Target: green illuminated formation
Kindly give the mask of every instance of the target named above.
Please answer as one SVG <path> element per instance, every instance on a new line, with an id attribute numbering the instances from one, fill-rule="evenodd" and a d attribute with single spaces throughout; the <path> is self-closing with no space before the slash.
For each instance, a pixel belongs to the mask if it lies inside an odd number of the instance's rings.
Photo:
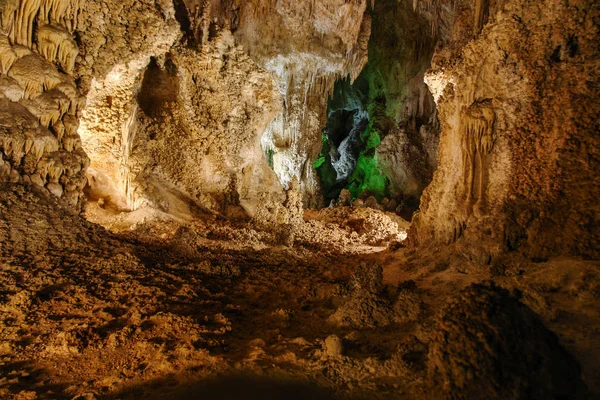
<path id="1" fill-rule="evenodd" d="M 408 114 L 404 106 L 409 99 L 412 78 L 421 73 L 434 48 L 435 41 L 430 39 L 427 23 L 414 24 L 419 15 L 403 11 L 405 6 L 395 0 L 379 0 L 372 11 L 372 28 L 368 62 L 357 80 L 351 85 L 349 78 L 336 82 L 333 98 L 329 100 L 327 127 L 324 131 L 323 151 L 315 163 L 326 200 L 336 198 L 343 187 L 347 188 L 355 199 L 367 190 L 380 200 L 392 194 L 396 197 L 399 188 L 391 183 L 378 161 L 378 145 L 391 131 L 402 131 L 406 142 L 410 143 L 406 150 L 418 153 L 407 156 L 412 158 L 415 167 L 411 170 L 412 176 L 423 176 L 423 181 L 430 181 L 430 167 L 421 160 L 425 160 L 422 139 L 419 134 L 419 127 L 428 122 L 431 114 L 420 109 L 418 113 Z M 337 180 L 330 153 L 337 157 L 342 135 L 349 136 L 353 128 L 339 121 L 345 117 L 349 121 L 348 110 L 360 110 L 368 120 L 368 125 L 363 128 L 351 155 L 355 164 L 350 174 L 341 183 Z M 415 40 L 397 40 L 408 37 Z M 388 174 L 391 165 L 386 165 Z"/>
<path id="2" fill-rule="evenodd" d="M 370 191 L 380 202 L 388 193 L 388 179 L 382 172 L 375 157 L 375 149 L 381 142 L 380 136 L 372 126 L 370 122 L 367 129 L 361 136 L 361 140 L 365 146 L 364 150 L 360 153 L 354 170 L 348 180 L 348 184 L 346 187 L 350 192 L 353 199 L 358 198 L 364 191 Z"/>
<path id="3" fill-rule="evenodd" d="M 377 68 L 368 64 L 361 75 L 353 85 L 346 79 L 337 82 L 334 92 L 334 96 L 329 102 L 327 126 L 323 132 L 321 153 L 313 164 L 318 173 L 324 196 L 327 202 L 333 199 L 337 199 L 341 190 L 345 188 L 350 191 L 354 200 L 367 190 L 380 200 L 388 195 L 389 180 L 381 170 L 375 156 L 377 147 L 381 142 L 383 129 L 381 121 L 389 120 L 385 111 L 386 97 L 382 93 L 382 77 Z M 353 117 L 352 112 L 363 112 L 367 111 L 368 124 L 359 135 L 358 151 L 353 155 L 356 162 L 354 168 L 347 178 L 338 180 L 336 171 L 333 166 L 331 154 L 332 148 L 336 149 L 343 139 L 349 136 L 352 128 L 347 126 L 347 120 Z M 345 113 L 346 124 L 339 121 L 341 113 Z"/>

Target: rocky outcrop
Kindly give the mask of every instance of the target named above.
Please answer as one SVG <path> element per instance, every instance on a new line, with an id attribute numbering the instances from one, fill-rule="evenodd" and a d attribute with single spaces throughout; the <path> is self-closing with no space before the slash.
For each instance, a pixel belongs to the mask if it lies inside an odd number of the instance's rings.
<path id="1" fill-rule="evenodd" d="M 435 399 L 466 399 L 486 397 L 508 399 L 535 398 L 556 398 L 575 399 L 586 398 L 586 388 L 580 378 L 580 367 L 572 356 L 560 345 L 557 337 L 543 325 L 534 313 L 505 290 L 494 286 L 474 285 L 464 290 L 445 307 L 436 318 L 431 341 L 429 345 L 429 373 Z"/>
<path id="2" fill-rule="evenodd" d="M 131 182 L 136 203 L 145 201 L 170 211 L 176 211 L 177 203 L 190 201 L 209 209 L 226 214 L 241 206 L 250 216 L 256 216 L 260 207 L 275 206 L 269 202 L 282 204 L 286 197 L 276 176 L 270 168 L 260 146 L 261 135 L 280 109 L 280 99 L 270 74 L 256 65 L 235 42 L 229 30 L 223 30 L 199 51 L 188 49 L 173 50 L 164 58 L 150 65 L 145 73 L 138 96 L 139 109 L 134 117 L 137 125 L 129 162 Z"/>
<path id="3" fill-rule="evenodd" d="M 132 181 L 130 160 L 136 131 L 135 120 L 138 107 L 136 93 L 140 86 L 142 74 L 152 58 L 164 55 L 176 42 L 180 35 L 179 25 L 175 19 L 172 3 L 151 1 L 110 1 L 88 2 L 82 10 L 82 22 L 80 28 L 82 55 L 77 71 L 83 90 L 87 90 L 87 105 L 82 115 L 80 132 L 84 148 L 91 159 L 88 194 L 94 199 L 102 198 L 105 204 L 123 210 L 135 210 L 139 204 Z"/>
<path id="4" fill-rule="evenodd" d="M 482 262 L 501 252 L 519 249 L 533 259 L 543 259 L 556 254 L 574 254 L 599 258 L 598 211 L 597 199 L 600 187 L 597 175 L 600 146 L 596 138 L 597 125 L 595 121 L 600 109 L 596 66 L 600 55 L 595 44 L 599 38 L 598 26 L 592 22 L 599 14 L 591 1 L 530 3 L 508 0 L 496 2 L 456 3 L 456 16 L 443 14 L 442 22 L 454 17 L 452 29 L 436 51 L 431 69 L 425 78 L 437 103 L 443 131 L 439 150 L 439 169 L 423 197 L 421 211 L 415 220 L 411 240 L 422 245 L 458 243 L 470 243 L 466 252 Z"/>

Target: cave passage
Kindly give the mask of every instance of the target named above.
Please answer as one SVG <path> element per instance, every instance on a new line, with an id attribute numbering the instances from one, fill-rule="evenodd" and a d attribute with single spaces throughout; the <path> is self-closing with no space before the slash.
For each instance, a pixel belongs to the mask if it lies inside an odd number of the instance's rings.
<path id="1" fill-rule="evenodd" d="M 405 4 L 390 0 L 382 0 L 369 12 L 373 22 L 368 47 L 368 61 L 354 83 L 349 77 L 337 81 L 327 107 L 327 121 L 322 133 L 322 150 L 313 164 L 319 178 L 322 192 L 326 205 L 339 198 L 342 190 L 347 189 L 352 200 L 359 199 L 365 200 L 372 195 L 388 211 L 393 211 L 409 220 L 419 207 L 422 192 L 432 181 L 434 172 L 437 168 L 437 154 L 440 128 L 437 115 L 437 108 L 429 88 L 424 81 L 425 72 L 430 67 L 436 40 L 424 18 Z"/>
<path id="2" fill-rule="evenodd" d="M 322 133 L 322 150 L 313 165 L 317 170 L 326 204 L 338 199 L 343 188 L 349 190 L 353 200 L 364 194 L 373 195 L 380 201 L 388 195 L 389 180 L 379 167 L 375 155 L 375 150 L 381 142 L 380 134 L 373 128 L 369 111 L 369 81 L 365 78 L 364 73 L 353 83 L 348 78 L 336 81 L 333 96 L 328 100 L 327 123 Z"/>

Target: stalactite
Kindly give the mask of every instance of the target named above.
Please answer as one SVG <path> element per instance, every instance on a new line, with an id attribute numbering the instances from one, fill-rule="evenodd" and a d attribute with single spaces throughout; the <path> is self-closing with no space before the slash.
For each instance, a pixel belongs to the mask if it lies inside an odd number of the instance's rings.
<path id="1" fill-rule="evenodd" d="M 44 88 L 44 81 L 43 72 L 40 64 L 35 56 L 27 56 L 17 61 L 9 71 L 8 76 L 14 79 L 24 90 L 24 95 L 25 99 L 29 99 L 43 92 Z"/>
<path id="2" fill-rule="evenodd" d="M 34 21 L 39 12 L 41 6 L 42 0 L 21 0 L 20 6 L 16 16 L 16 23 L 14 27 L 14 31 L 13 42 L 32 48 L 33 35 Z"/>
<path id="3" fill-rule="evenodd" d="M 52 124 L 52 131 L 59 142 L 59 144 L 62 144 L 62 140 L 65 134 L 66 129 L 64 124 L 62 120 L 59 120 Z"/>
<path id="4" fill-rule="evenodd" d="M 68 74 L 73 72 L 78 51 L 78 46 L 71 33 L 76 29 L 80 0 L 3 0 L 0 12 L 0 73 L 0 125 L 7 127 L 0 129 L 0 150 L 3 154 L 0 173 L 13 182 L 29 182 L 46 188 L 55 195 L 61 197 L 66 190 L 72 203 L 76 204 L 80 196 L 76 189 L 82 190 L 81 176 L 71 176 L 80 172 L 89 163 L 81 149 L 81 141 L 77 133 L 78 125 L 77 115 L 85 105 L 85 98 L 81 96 L 71 77 L 58 71 L 55 62 Z M 70 160 L 69 178 L 63 178 L 65 171 L 64 160 Z M 22 160 L 25 155 L 29 157 L 28 167 L 23 170 Z M 32 30 L 38 26 L 35 36 Z M 62 146 L 70 152 L 58 149 Z"/>
<path id="5" fill-rule="evenodd" d="M 62 41 L 58 49 L 58 57 L 60 64 L 65 72 L 68 74 L 72 74 L 74 71 L 76 59 L 79 53 L 79 50 L 76 42 L 70 37 L 68 38 L 70 39 Z"/>
<path id="6" fill-rule="evenodd" d="M 4 1 L 2 7 L 0 7 L 0 21 L 2 30 L 5 34 L 9 33 L 13 28 L 14 23 L 16 18 L 15 16 L 19 7 L 19 0 L 8 0 Z"/>
<path id="7" fill-rule="evenodd" d="M 15 53 L 10 44 L 7 36 L 0 35 L 0 65 L 2 74 L 6 74 L 18 58 L 17 54 Z"/>
<path id="8" fill-rule="evenodd" d="M 81 138 L 77 135 L 68 135 L 63 138 L 63 148 L 68 152 L 72 152 L 76 149 L 82 147 L 81 140 Z"/>
<path id="9" fill-rule="evenodd" d="M 59 63 L 68 74 L 72 74 L 75 66 L 75 61 L 79 51 L 78 47 L 71 34 L 63 26 L 49 25 L 44 25 L 38 29 L 38 50 L 48 61 L 53 62 L 58 58 Z"/>
<path id="10" fill-rule="evenodd" d="M 45 90 L 48 91 L 53 89 L 63 81 L 61 74 L 57 71 L 55 67 L 37 54 L 31 54 L 18 60 L 9 71 L 8 75 L 16 81 L 25 91 L 25 98 L 30 99 L 41 93 Z"/>
<path id="11" fill-rule="evenodd" d="M 2 11 L 2 24 L 3 30 L 10 33 L 10 37 L 12 42 L 32 48 L 34 35 L 33 34 L 34 26 L 53 25 L 63 25 L 71 34 L 76 28 L 78 15 L 80 4 L 80 0 L 20 0 L 20 3 L 13 0 L 10 0 Z"/>
<path id="12" fill-rule="evenodd" d="M 38 42 L 37 45 L 38 52 L 47 60 L 51 62 L 55 62 L 58 52 L 58 48 L 63 38 L 61 37 L 64 33 L 64 28 L 51 25 L 44 25 L 38 28 L 37 37 Z"/>
<path id="13" fill-rule="evenodd" d="M 58 105 L 48 100 L 42 96 L 38 96 L 33 100 L 22 100 L 21 104 L 26 107 L 29 112 L 37 118 L 40 124 L 46 128 L 50 127 L 52 123 L 60 118 L 60 110 L 58 109 Z"/>
<path id="14" fill-rule="evenodd" d="M 80 4 L 81 0 L 70 0 L 65 10 L 64 19 L 64 25 L 70 33 L 74 33 L 77 28 L 78 17 L 80 9 Z"/>
<path id="15" fill-rule="evenodd" d="M 68 113 L 75 115 L 85 106 L 85 97 L 81 96 L 78 91 L 75 85 L 72 81 L 68 76 L 64 76 L 65 79 L 58 85 L 55 88 L 63 93 L 69 100 L 69 108 Z"/>
<path id="16" fill-rule="evenodd" d="M 474 34 L 476 35 L 480 33 L 488 18 L 489 14 L 489 0 L 475 0 L 475 4 L 474 6 L 475 10 L 474 15 L 474 21 L 473 25 L 474 29 Z"/>
<path id="17" fill-rule="evenodd" d="M 463 172 L 466 195 L 466 200 L 467 214 L 469 214 L 471 209 L 475 206 L 482 207 L 487 181 L 485 177 L 487 166 L 487 157 L 493 149 L 494 145 L 494 126 L 496 117 L 490 100 L 475 103 L 461 112 L 460 134 L 462 142 L 462 152 Z"/>
<path id="18" fill-rule="evenodd" d="M 65 115 L 62 120 L 65 128 L 66 135 L 69 136 L 77 136 L 77 134 L 79 127 L 79 119 L 76 117 L 72 115 Z"/>
<path id="19" fill-rule="evenodd" d="M 66 11 L 70 4 L 71 0 L 43 0 L 40 9 L 40 18 L 42 18 L 42 21 L 48 24 L 54 22 L 61 23 Z"/>

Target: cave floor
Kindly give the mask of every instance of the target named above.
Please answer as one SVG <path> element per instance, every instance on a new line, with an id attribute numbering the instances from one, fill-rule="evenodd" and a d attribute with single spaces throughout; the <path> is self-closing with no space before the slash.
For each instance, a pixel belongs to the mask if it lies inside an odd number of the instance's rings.
<path id="1" fill-rule="evenodd" d="M 506 269 L 481 266 L 447 250 L 414 251 L 395 244 L 388 247 L 332 236 L 338 243 L 320 241 L 318 233 L 299 234 L 293 247 L 278 244 L 279 234 L 221 220 L 187 223 L 166 222 L 143 224 L 127 232 L 113 234 L 60 207 L 56 201 L 26 191 L 0 191 L 0 397 L 9 399 L 64 398 L 184 398 L 211 392 L 206 381 L 233 374 L 271 382 L 294 382 L 292 398 L 325 398 L 328 391 L 352 398 L 426 398 L 427 346 L 434 314 L 459 290 L 472 283 L 493 280 L 496 284 L 521 293 L 523 302 L 533 309 L 581 363 L 586 384 L 597 393 L 600 389 L 600 274 L 597 262 L 561 258 L 537 264 L 518 258 L 505 260 Z M 249 399 L 253 389 L 227 381 L 218 390 L 221 395 L 236 386 Z M 308 214 L 309 225 L 320 217 Z M 332 235 L 332 226 L 322 236 Z"/>

